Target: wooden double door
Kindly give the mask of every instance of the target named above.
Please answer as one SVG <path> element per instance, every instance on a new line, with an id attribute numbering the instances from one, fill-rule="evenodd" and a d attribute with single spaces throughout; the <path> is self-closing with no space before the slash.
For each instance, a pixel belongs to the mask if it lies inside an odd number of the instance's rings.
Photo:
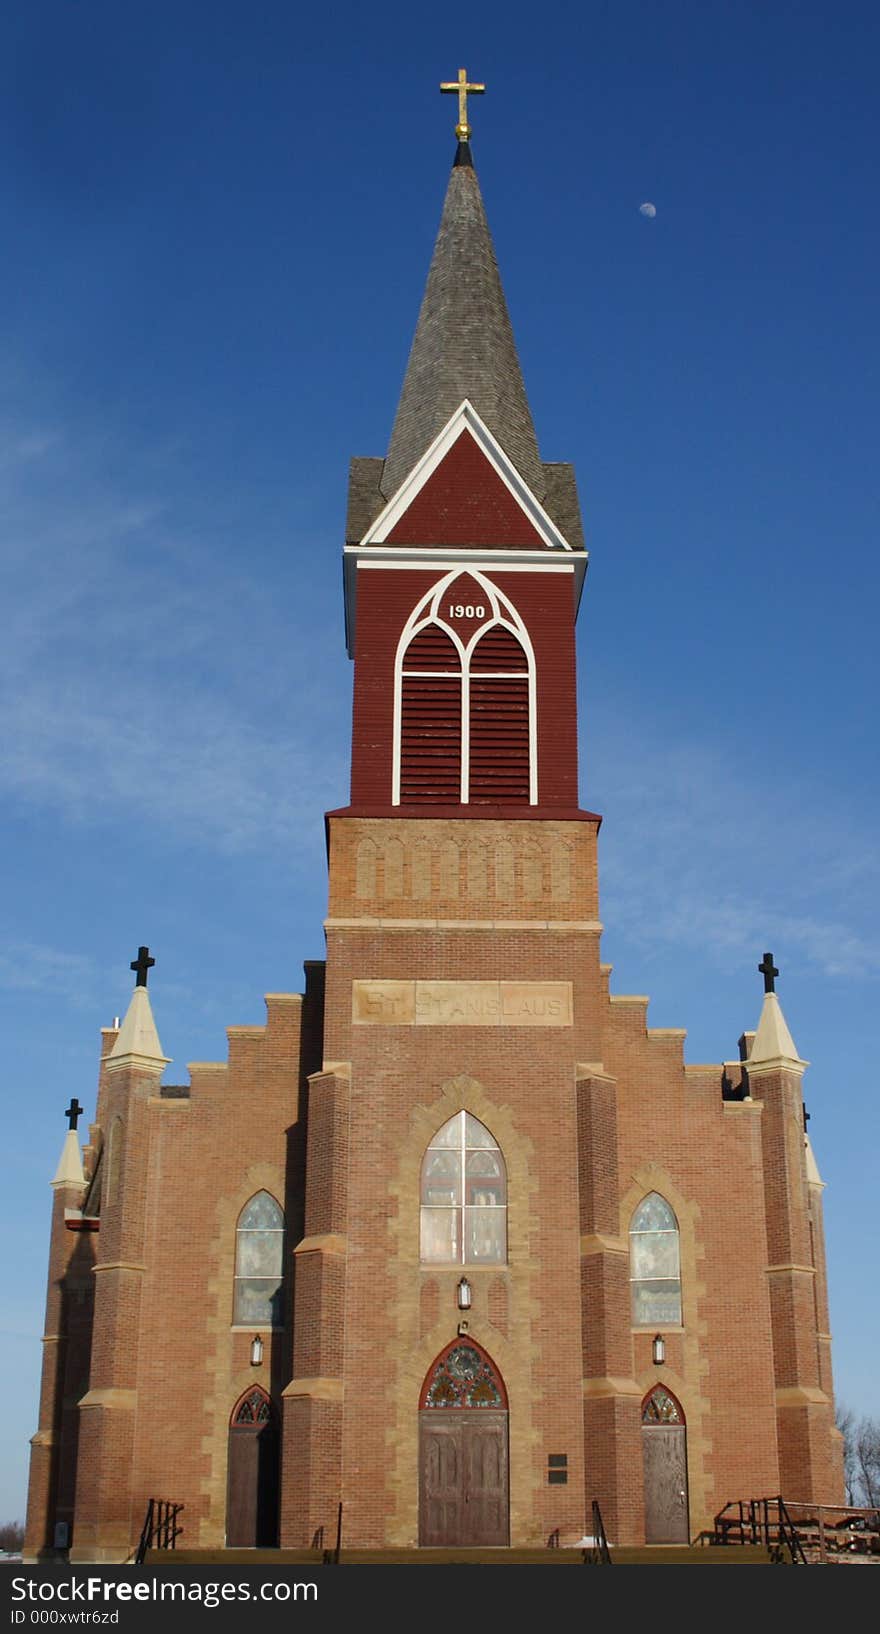
<path id="1" fill-rule="evenodd" d="M 508 1411 L 462 1407 L 420 1411 L 420 1512 L 419 1543 L 426 1547 L 503 1547 L 509 1540 Z"/>

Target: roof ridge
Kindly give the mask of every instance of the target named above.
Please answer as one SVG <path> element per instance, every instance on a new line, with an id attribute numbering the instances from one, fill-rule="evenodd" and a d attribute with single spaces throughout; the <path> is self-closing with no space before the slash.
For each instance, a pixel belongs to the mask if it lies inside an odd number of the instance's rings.
<path id="1" fill-rule="evenodd" d="M 459 142 L 445 197 L 440 224 L 393 427 L 381 483 L 383 497 L 390 499 L 464 399 L 469 399 L 539 501 L 545 496 L 545 477 L 489 227 L 469 143 Z"/>

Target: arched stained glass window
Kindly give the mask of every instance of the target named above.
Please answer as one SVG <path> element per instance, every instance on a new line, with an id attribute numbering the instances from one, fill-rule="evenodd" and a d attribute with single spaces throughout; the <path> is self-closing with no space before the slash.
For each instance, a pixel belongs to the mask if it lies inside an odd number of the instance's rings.
<path id="1" fill-rule="evenodd" d="M 638 1326 L 658 1327 L 682 1324 L 679 1233 L 675 1215 L 669 1204 L 658 1193 L 651 1193 L 639 1204 L 632 1217 L 629 1236 L 630 1248 L 630 1276 L 632 1296 L 632 1322 Z"/>
<path id="2" fill-rule="evenodd" d="M 506 1408 L 507 1401 L 503 1386 L 489 1358 L 470 1343 L 459 1343 L 450 1348 L 434 1365 L 424 1387 L 421 1405 L 425 1409 L 472 1408 Z"/>
<path id="3" fill-rule="evenodd" d="M 239 1402 L 233 1412 L 233 1424 L 244 1426 L 266 1423 L 271 1420 L 272 1413 L 270 1399 L 260 1387 L 253 1387 Z"/>
<path id="4" fill-rule="evenodd" d="M 672 1424 L 679 1425 L 684 1422 L 682 1412 L 674 1398 L 661 1386 L 657 1386 L 644 1401 L 642 1409 L 642 1423 L 647 1426 Z"/>
<path id="5" fill-rule="evenodd" d="M 235 1280 L 233 1323 L 237 1325 L 279 1327 L 283 1324 L 282 1299 L 282 1284 L 284 1217 L 281 1208 L 269 1193 L 261 1191 L 249 1200 L 239 1216 L 236 1235 Z"/>
<path id="6" fill-rule="evenodd" d="M 488 1129 L 468 1112 L 460 1111 L 434 1135 L 423 1160 L 421 1178 L 421 1261 L 429 1263 L 486 1263 L 506 1261 L 507 1174 L 501 1151 Z"/>

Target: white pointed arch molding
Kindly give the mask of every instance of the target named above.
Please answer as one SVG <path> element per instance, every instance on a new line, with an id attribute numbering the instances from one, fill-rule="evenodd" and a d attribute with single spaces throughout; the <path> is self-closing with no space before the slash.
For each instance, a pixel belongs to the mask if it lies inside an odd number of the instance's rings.
<path id="1" fill-rule="evenodd" d="M 572 548 L 548 514 L 538 501 L 468 399 L 464 399 L 457 409 L 360 541 L 361 547 L 384 544 L 397 524 L 461 435 L 468 434 L 474 439 L 489 463 L 520 506 L 548 549 L 570 553 Z"/>
<path id="2" fill-rule="evenodd" d="M 407 677 L 426 679 L 443 676 L 445 680 L 460 679 L 460 802 L 467 805 L 470 799 L 470 752 L 471 660 L 478 645 L 491 629 L 507 630 L 518 643 L 526 659 L 526 670 L 479 671 L 479 680 L 520 681 L 527 679 L 529 782 L 528 805 L 538 804 L 536 677 L 535 656 L 528 630 L 514 605 L 483 573 L 471 566 L 462 566 L 445 573 L 423 596 L 412 611 L 399 637 L 394 666 L 393 758 L 392 805 L 402 804 L 403 683 Z M 479 586 L 485 597 L 491 616 L 477 628 L 466 642 L 442 613 L 443 604 L 454 596 L 454 584 L 462 575 Z M 450 638 L 458 659 L 457 671 L 416 670 L 408 667 L 406 657 L 412 642 L 423 630 L 434 627 Z"/>

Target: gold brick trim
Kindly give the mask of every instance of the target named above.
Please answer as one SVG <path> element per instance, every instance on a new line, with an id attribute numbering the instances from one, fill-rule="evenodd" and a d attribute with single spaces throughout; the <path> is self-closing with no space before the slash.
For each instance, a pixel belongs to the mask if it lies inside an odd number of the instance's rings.
<path id="1" fill-rule="evenodd" d="M 800 1273 L 815 1276 L 816 1272 L 814 1266 L 795 1263 L 784 1263 L 766 1267 L 767 1275 L 791 1273 Z"/>
<path id="2" fill-rule="evenodd" d="M 79 1402 L 80 1409 L 98 1408 L 117 1409 L 134 1411 L 137 1404 L 137 1393 L 136 1389 L 109 1387 L 91 1389 Z"/>
<path id="3" fill-rule="evenodd" d="M 791 1386 L 787 1387 L 778 1387 L 775 1392 L 776 1406 L 781 1409 L 798 1408 L 814 1405 L 821 1406 L 830 1404 L 828 1395 L 820 1387 L 800 1386 Z"/>
<path id="4" fill-rule="evenodd" d="M 643 1394 L 641 1387 L 635 1380 L 611 1376 L 600 1376 L 583 1380 L 583 1394 L 585 1398 L 601 1398 L 614 1397 L 637 1398 L 640 1402 Z"/>
<path id="5" fill-rule="evenodd" d="M 780 1071 L 786 1071 L 799 1078 L 803 1076 L 806 1069 L 810 1064 L 809 1062 L 781 1056 L 759 1063 L 753 1063 L 750 1059 L 741 1064 L 747 1069 L 749 1079 L 758 1078 Z"/>
<path id="6" fill-rule="evenodd" d="M 294 1254 L 321 1253 L 344 1256 L 347 1251 L 347 1237 L 341 1234 L 327 1233 L 304 1238 L 295 1247 Z"/>
<path id="7" fill-rule="evenodd" d="M 96 1273 L 111 1270 L 128 1270 L 132 1271 L 145 1272 L 147 1268 L 146 1264 L 138 1262 L 116 1261 L 118 1262 L 104 1262 L 96 1263 L 92 1268 L 93 1272 Z"/>
<path id="8" fill-rule="evenodd" d="M 609 1003 L 613 1005 L 634 1005 L 647 1006 L 650 1002 L 650 995 L 634 995 L 612 994 L 609 997 Z"/>
<path id="9" fill-rule="evenodd" d="M 284 1399 L 293 1399 L 303 1397 L 331 1401 L 342 1401 L 344 1392 L 342 1378 L 336 1378 L 318 1376 L 292 1380 L 281 1393 Z"/>
<path id="10" fill-rule="evenodd" d="M 580 1252 L 582 1257 L 590 1256 L 599 1253 L 611 1253 L 618 1254 L 628 1257 L 629 1247 L 626 1241 L 618 1237 L 612 1237 L 599 1234 L 589 1234 L 581 1237 L 580 1246 Z"/>

